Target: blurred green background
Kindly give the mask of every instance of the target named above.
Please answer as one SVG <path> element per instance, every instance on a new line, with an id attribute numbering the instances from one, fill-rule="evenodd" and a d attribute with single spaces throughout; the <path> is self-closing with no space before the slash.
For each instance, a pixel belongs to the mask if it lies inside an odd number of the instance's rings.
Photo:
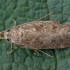
<path id="1" fill-rule="evenodd" d="M 0 0 L 0 31 L 6 30 L 7 29 L 13 26 L 15 24 L 12 22 L 12 18 L 13 19 L 17 21 L 17 25 L 20 24 L 27 22 L 33 21 L 44 16 L 45 15 L 49 14 L 50 12 L 54 12 L 54 13 L 48 16 L 41 20 L 45 21 L 44 20 L 48 21 L 53 20 L 53 21 L 56 20 L 61 22 L 59 23 L 63 23 L 68 22 L 70 21 L 70 0 Z M 9 54 L 6 53 L 9 51 L 10 51 L 10 43 L 8 43 L 4 40 L 0 40 L 0 70 L 70 70 L 70 48 L 63 49 L 47 50 L 42 50 L 47 53 L 48 53 L 48 54 L 53 56 L 52 58 L 40 52 L 40 56 L 38 56 L 38 55 L 34 50 L 21 48 L 19 46 L 13 45 L 13 53 Z"/>

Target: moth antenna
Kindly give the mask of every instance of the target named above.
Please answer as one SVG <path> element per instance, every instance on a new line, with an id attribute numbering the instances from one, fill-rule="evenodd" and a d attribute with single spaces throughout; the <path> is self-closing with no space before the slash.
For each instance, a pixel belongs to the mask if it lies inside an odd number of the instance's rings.
<path id="1" fill-rule="evenodd" d="M 54 12 L 50 12 L 50 13 L 36 20 L 33 21 L 38 21 L 44 18 L 53 13 Z"/>
<path id="2" fill-rule="evenodd" d="M 38 49 L 38 51 L 39 51 L 50 57 L 54 57 L 50 55 Z"/>

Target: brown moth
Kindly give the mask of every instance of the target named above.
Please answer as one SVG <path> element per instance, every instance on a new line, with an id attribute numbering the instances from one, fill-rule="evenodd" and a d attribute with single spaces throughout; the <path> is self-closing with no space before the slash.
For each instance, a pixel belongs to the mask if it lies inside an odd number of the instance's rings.
<path id="1" fill-rule="evenodd" d="M 60 48 L 58 49 L 63 48 L 65 48 L 70 47 L 70 24 L 69 23 L 63 24 L 61 24 L 57 21 L 35 21 L 26 23 L 16 26 L 12 27 L 12 28 L 7 30 L 3 32 L 0 32 L 0 36 L 1 40 L 2 38 L 6 40 L 11 43 L 18 45 L 23 48 L 27 48 L 41 51 L 38 49 L 55 49 Z"/>

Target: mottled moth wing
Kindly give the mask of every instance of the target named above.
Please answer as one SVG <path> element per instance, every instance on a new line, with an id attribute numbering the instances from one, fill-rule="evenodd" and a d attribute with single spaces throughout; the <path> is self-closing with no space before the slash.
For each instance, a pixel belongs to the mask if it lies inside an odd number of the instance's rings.
<path id="1" fill-rule="evenodd" d="M 61 24 L 57 21 L 35 21 L 26 23 L 16 26 L 15 26 L 11 29 L 7 31 L 4 33 L 5 39 L 12 43 L 13 43 L 20 46 L 24 48 L 35 49 L 52 49 L 61 48 L 65 48 L 70 46 L 70 25 L 68 24 Z"/>

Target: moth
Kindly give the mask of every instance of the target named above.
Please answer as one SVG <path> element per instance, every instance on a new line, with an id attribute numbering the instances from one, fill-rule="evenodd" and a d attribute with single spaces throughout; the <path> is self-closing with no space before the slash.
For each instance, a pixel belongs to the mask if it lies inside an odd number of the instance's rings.
<path id="1" fill-rule="evenodd" d="M 36 50 L 45 49 L 55 49 L 60 48 L 58 49 L 70 47 L 70 23 L 62 24 L 61 24 L 57 21 L 32 21 L 34 22 L 30 22 L 22 24 L 17 26 L 13 26 L 12 28 L 8 29 L 3 32 L 0 32 L 0 39 L 4 39 L 9 42 L 14 44 L 18 45 L 23 48 L 27 48 Z"/>

